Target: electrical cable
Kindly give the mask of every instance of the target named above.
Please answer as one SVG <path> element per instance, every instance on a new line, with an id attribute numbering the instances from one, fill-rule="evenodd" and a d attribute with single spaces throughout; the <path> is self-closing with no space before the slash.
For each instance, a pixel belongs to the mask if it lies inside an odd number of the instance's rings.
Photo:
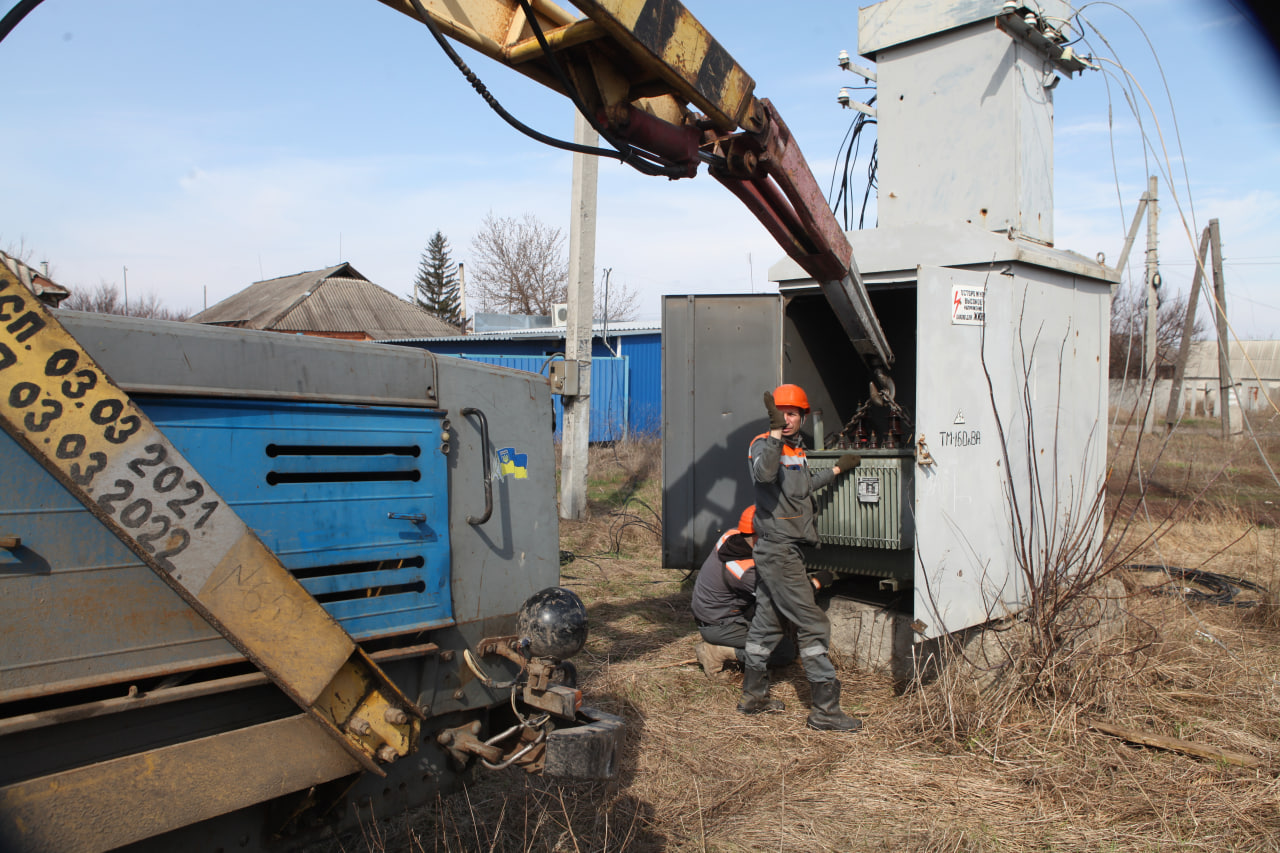
<path id="1" fill-rule="evenodd" d="M 867 182 L 859 219 L 859 229 L 864 228 L 866 211 L 873 189 L 878 189 L 878 138 L 873 144 L 867 170 Z"/>
<path id="2" fill-rule="evenodd" d="M 548 136 L 526 125 L 507 111 L 497 100 L 451 45 L 419 0 L 410 0 L 418 16 L 431 33 L 442 49 L 484 101 L 507 123 L 520 132 L 540 142 L 559 149 L 579 153 L 622 159 L 621 152 L 565 141 Z"/>
<path id="3" fill-rule="evenodd" d="M 1280 311 L 1280 305 L 1275 305 L 1259 301 L 1240 294 L 1234 294 L 1233 299 L 1245 301 L 1263 308 Z"/>
<path id="4" fill-rule="evenodd" d="M 1276 414 L 1280 416 L 1280 409 L 1267 392 L 1259 370 L 1247 350 L 1243 345 L 1244 341 L 1242 340 L 1227 316 L 1224 307 L 1219 303 L 1216 294 L 1212 293 L 1210 288 L 1202 288 L 1214 311 L 1214 317 L 1222 316 L 1234 342 L 1238 344 L 1242 356 L 1245 360 L 1258 384 L 1258 389 L 1268 404 Z M 1228 374 L 1225 380 L 1235 390 L 1237 384 L 1231 375 L 1230 368 L 1229 352 L 1228 350 L 1227 368 Z M 1241 403 L 1237 390 L 1237 403 Z M 1276 479 L 1277 485 L 1280 486 L 1280 479 Z M 1202 275 L 1207 276 L 1202 269 Z M 1241 404 L 1242 415 L 1244 410 Z"/>
<path id="5" fill-rule="evenodd" d="M 556 352 L 549 355 L 547 359 L 542 364 L 538 371 L 539 374 L 543 374 L 550 363 L 556 359 L 556 358 L 565 359 L 565 354 L 562 352 Z"/>
<path id="6" fill-rule="evenodd" d="M 518 0 L 529 24 L 554 74 L 581 115 L 594 129 L 623 155 L 620 160 L 645 174 L 653 176 L 682 177 L 687 173 L 684 167 L 638 148 L 616 138 L 592 115 L 583 102 L 579 92 L 563 69 L 546 39 L 541 27 L 528 0 Z M 650 158 L 657 163 L 650 162 L 645 158 Z M 414 0 L 416 5 L 420 0 Z"/>
<path id="7" fill-rule="evenodd" d="M 844 230 L 853 230 L 851 206 L 853 202 L 852 189 L 853 170 L 858 160 L 864 129 L 878 122 L 860 111 L 852 121 L 838 148 L 828 195 L 833 213 L 840 217 Z M 877 163 L 878 140 L 873 144 L 867 172 L 867 186 L 863 199 L 859 228 L 865 220 L 865 213 L 871 190 L 874 186 Z M 874 95 L 866 101 L 869 108 L 877 101 Z M 839 189 L 835 189 L 837 172 L 840 176 Z M 874 87 L 856 87 L 860 89 L 870 89 Z"/>
<path id="8" fill-rule="evenodd" d="M 456 51 L 419 0 L 410 0 L 419 18 L 429 30 L 441 48 L 485 102 L 500 117 L 519 132 L 539 142 L 561 150 L 617 159 L 635 166 L 624 152 L 571 142 L 546 135 L 526 125 L 505 109 Z"/>
<path id="9" fill-rule="evenodd" d="M 1208 627 L 1196 612 L 1191 608 L 1188 596 L 1180 596 L 1182 605 L 1189 617 L 1202 627 L 1197 630 L 1197 635 L 1202 636 L 1221 649 L 1245 671 L 1259 674 L 1274 685 L 1280 686 L 1280 679 L 1273 675 L 1259 670 L 1240 659 L 1238 655 L 1207 629 Z M 1160 554 L 1159 541 L 1154 542 L 1157 556 L 1162 561 L 1159 565 L 1160 569 L 1167 572 L 1175 571 L 1167 563 Z M 1142 501 L 1145 508 L 1145 495 Z"/>
<path id="10" fill-rule="evenodd" d="M 846 146 L 857 122 L 856 117 L 850 124 L 837 148 L 837 154 L 833 165 L 831 178 L 827 195 L 828 200 L 835 197 L 836 174 L 841 174 L 843 179 L 847 170 L 848 159 L 846 154 L 845 162 L 846 166 L 843 171 L 840 166 L 840 152 L 846 150 Z M 837 201 L 832 202 L 833 214 L 839 205 L 838 196 Z M 841 193 L 844 189 L 844 184 L 842 180 Z"/>
<path id="11" fill-rule="evenodd" d="M 1176 189 L 1170 179 L 1170 171 L 1162 167 L 1169 164 L 1167 148 L 1165 149 L 1163 133 L 1160 127 L 1159 119 L 1155 115 L 1154 110 L 1142 89 L 1141 85 L 1137 83 L 1136 78 L 1122 65 L 1118 61 L 1118 56 L 1116 61 L 1113 62 L 1123 73 L 1127 79 L 1132 80 L 1134 85 L 1141 94 L 1146 103 L 1154 122 L 1159 139 L 1161 148 L 1164 149 L 1164 155 L 1161 171 L 1164 175 L 1175 204 L 1180 216 L 1188 242 L 1192 247 L 1193 251 L 1193 255 L 1196 259 L 1196 263 L 1200 264 L 1198 254 L 1195 250 L 1195 242 L 1187 222 L 1186 214 L 1183 212 L 1181 203 Z M 1143 150 L 1144 162 L 1147 162 L 1147 157 L 1148 149 L 1152 154 L 1156 154 L 1156 146 L 1144 128 L 1140 112 L 1137 110 L 1136 97 L 1130 93 L 1129 88 L 1125 80 L 1121 80 L 1121 89 L 1129 105 L 1135 116 L 1143 142 Z M 1201 630 L 1196 633 L 1211 641 L 1225 652 L 1243 668 L 1250 671 L 1256 671 L 1242 660 L 1228 647 L 1220 640 L 1207 630 L 1207 626 L 1200 620 L 1198 615 L 1192 610 L 1186 596 L 1183 596 L 1183 606 L 1186 608 L 1189 615 L 1203 626 Z M 1114 142 L 1114 118 L 1110 88 L 1110 83 L 1107 82 L 1110 75 L 1104 73 L 1104 82 L 1106 82 L 1108 93 L 1108 115 L 1109 137 L 1111 142 L 1112 154 L 1113 172 L 1115 176 L 1117 195 L 1120 196 L 1120 190 Z M 1280 478 L 1277 478 L 1259 443 L 1255 432 L 1249 424 L 1243 405 L 1241 405 L 1240 410 L 1251 435 L 1265 466 L 1272 475 L 1273 479 L 1280 485 Z M 1139 504 L 1149 525 L 1153 524 L 1150 514 L 1145 495 L 1145 488 L 1142 488 Z M 1081 20 L 1084 20 L 1089 27 L 1094 30 L 1108 48 L 1112 48 L 1100 31 L 1089 22 L 1081 16 Z M 1280 684 L 1280 680 L 1266 673 L 1262 673 L 1263 677 L 1275 684 Z M 1212 302 L 1216 303 L 1216 298 L 1212 296 L 1211 292 L 1209 288 L 1205 288 L 1206 294 L 1206 298 Z M 1120 212 L 1123 228 L 1125 220 L 1123 206 L 1123 200 L 1121 197 L 1120 204 Z M 1154 544 L 1158 557 L 1160 551 L 1158 537 Z M 1138 475 L 1140 487 L 1143 480 L 1143 475 L 1140 469 Z M 1180 133 L 1178 135 L 1178 147 L 1180 152 L 1182 151 Z M 1168 436 L 1166 436 L 1166 442 L 1175 433 L 1172 430 Z M 1169 570 L 1166 564 L 1161 564 L 1161 570 Z M 1189 197 L 1191 193 L 1188 178 L 1187 192 Z M 1186 159 L 1184 155 L 1184 174 L 1185 172 Z M 1237 400 L 1239 400 L 1239 391 L 1236 389 Z M 1256 366 L 1254 367 L 1255 377 L 1257 374 Z M 1166 82 L 1166 91 L 1168 91 L 1167 80 Z M 1204 274 L 1203 268 L 1200 274 Z M 1150 173 L 1149 167 L 1146 171 Z M 1275 408 L 1273 402 L 1271 407 Z M 1148 38 L 1148 43 L 1150 46 L 1150 41 Z M 1172 100 L 1171 94 L 1169 99 Z M 1269 398 L 1267 402 L 1271 402 Z"/>
<path id="12" fill-rule="evenodd" d="M 1164 177 L 1175 205 L 1178 210 L 1188 240 L 1194 249 L 1194 239 L 1175 186 L 1174 185 L 1168 167 L 1171 163 L 1161 126 L 1151 101 L 1134 75 L 1118 61 L 1118 56 L 1103 33 L 1090 21 L 1079 14 L 1087 5 L 1104 5 L 1121 8 L 1105 0 L 1097 0 L 1097 2 L 1082 6 L 1075 15 L 1097 34 L 1116 59 L 1108 59 L 1104 57 L 1092 57 L 1098 61 L 1103 61 L 1115 65 L 1141 94 L 1154 123 L 1163 154 L 1163 164 L 1158 160 L 1158 169 Z M 1143 140 L 1143 155 L 1146 162 L 1148 147 L 1152 154 L 1156 154 L 1155 146 L 1143 126 L 1141 115 L 1134 98 L 1130 93 L 1128 84 L 1121 80 L 1121 88 L 1133 113 Z M 1247 352 L 1241 347 L 1242 353 L 1249 364 L 1260 389 L 1267 402 L 1276 413 L 1280 415 L 1280 409 L 1267 393 L 1260 377 L 1260 373 Z M 1157 55 L 1156 61 L 1170 102 L 1178 150 L 1182 152 L 1182 144 L 1176 114 L 1172 108 L 1172 94 Z M 1264 463 L 1276 483 L 1280 487 L 1280 480 L 1265 456 L 1255 434 L 1250 426 L 1250 433 Z M 1215 315 L 1221 314 L 1225 317 L 1225 312 L 1209 288 L 1205 288 L 1205 297 L 1214 309 Z M 1190 199 L 1191 193 L 1189 182 L 1189 174 L 1186 168 L 1186 159 L 1185 154 L 1182 158 L 1191 214 L 1194 220 L 1194 206 Z M 1132 19 L 1142 33 L 1154 55 L 1156 51 L 1145 31 L 1137 21 L 1127 11 L 1119 9 Z M 1114 148 L 1114 140 L 1112 136 L 1112 149 L 1113 171 L 1116 170 Z M 1231 331 L 1234 338 L 1239 342 L 1239 337 L 1232 326 Z M 1234 391 L 1235 383 L 1231 382 L 1231 386 L 1239 401 L 1239 391 Z M 1109 102 L 1109 128 L 1111 124 L 1111 108 Z M 1241 404 L 1242 416 L 1247 424 L 1247 417 L 1243 415 L 1244 408 Z M 1123 202 L 1121 202 L 1121 217 L 1123 223 Z M 1193 255 L 1199 267 L 1200 263 L 1197 255 Z M 1231 328 L 1230 319 L 1226 319 L 1227 325 Z M 1202 267 L 1201 274 L 1208 278 Z M 1110 102 L 1109 87 L 1108 82 L 1108 97 Z M 1117 191 L 1119 191 L 1117 174 Z M 1104 74 L 1104 82 L 1108 75 Z"/>
<path id="13" fill-rule="evenodd" d="M 485 767 L 491 770 L 500 770 L 505 769 L 534 750 L 546 740 L 547 734 L 546 729 L 541 729 L 535 739 L 499 763 L 493 763 L 482 757 L 481 762 Z M 525 727 L 518 725 L 502 734 L 486 741 L 486 745 L 494 746 L 496 741 Z"/>
<path id="14" fill-rule="evenodd" d="M 523 670 L 514 678 L 508 681 L 500 682 L 493 679 L 486 673 L 472 654 L 469 648 L 463 648 L 463 658 L 468 667 L 481 683 L 488 688 L 494 690 L 500 690 L 509 689 L 520 681 L 520 675 L 523 674 Z"/>
<path id="15" fill-rule="evenodd" d="M 1143 36 L 1155 62 L 1168 100 L 1173 126 L 1177 149 L 1180 153 L 1184 152 L 1173 96 L 1158 53 L 1150 37 L 1143 26 L 1133 14 L 1116 3 L 1105 0 L 1094 0 L 1078 9 L 1073 17 L 1079 17 L 1084 8 L 1095 5 L 1111 7 L 1126 15 Z M 1184 182 L 1187 192 L 1193 230 L 1197 230 L 1195 224 L 1194 200 L 1191 191 L 1187 158 L 1183 155 L 1182 159 Z M 1118 59 L 1118 55 L 1099 30 L 1098 35 Z M 1089 26 L 1097 31 L 1090 22 Z"/>
<path id="16" fill-rule="evenodd" d="M 0 42 L 31 12 L 44 1 L 43 0 L 23 0 L 13 6 L 0 22 Z"/>
<path id="17" fill-rule="evenodd" d="M 1169 566 L 1161 564 L 1127 564 L 1123 568 L 1162 573 L 1174 578 L 1204 587 L 1208 592 L 1189 588 L 1176 589 L 1168 585 L 1163 585 L 1151 591 L 1169 595 L 1177 594 L 1193 601 L 1211 603 L 1221 606 L 1231 605 L 1240 608 L 1251 608 L 1259 605 L 1268 593 L 1266 588 L 1249 580 L 1203 570 Z M 1241 591 L 1257 592 L 1261 598 L 1241 601 L 1236 600 Z"/>
<path id="18" fill-rule="evenodd" d="M 1265 453 L 1249 420 L 1243 402 L 1240 398 L 1238 387 L 1234 382 L 1231 387 L 1236 399 L 1244 425 L 1252 440 L 1264 465 L 1278 486 L 1280 486 L 1280 479 L 1267 458 Z M 1271 402 L 1269 396 L 1267 402 Z M 1241 347 L 1242 353 L 1245 348 Z M 1259 381 L 1260 388 L 1262 383 Z M 1230 375 L 1228 366 L 1228 375 Z"/>
<path id="19" fill-rule="evenodd" d="M 1191 608 L 1188 596 L 1184 595 L 1179 597 L 1188 615 L 1202 627 L 1197 630 L 1197 635 L 1202 636 L 1220 648 L 1245 671 L 1258 671 L 1238 657 L 1235 652 L 1209 631 L 1200 616 Z M 1138 467 L 1137 472 L 1139 480 L 1139 501 L 1135 507 L 1135 511 L 1140 507 L 1149 527 L 1158 528 L 1153 522 L 1146 498 L 1147 488 L 1143 483 L 1142 471 Z M 1157 567 L 1164 572 L 1178 571 L 1169 567 L 1161 552 L 1159 537 L 1148 534 L 1156 553 L 1157 558 L 1162 561 Z M 1261 676 L 1276 685 L 1280 685 L 1280 679 L 1263 672 Z M 1165 439 L 1165 447 L 1173 435 L 1172 431 Z M 1138 451 L 1135 447 L 1134 459 L 1136 463 Z M 1151 564 L 1134 564 L 1143 566 Z"/>
<path id="20" fill-rule="evenodd" d="M 1120 183 L 1115 145 L 1115 129 L 1114 100 L 1112 96 L 1109 75 L 1104 73 L 1102 78 L 1106 89 L 1108 109 L 1108 137 L 1113 173 L 1113 180 L 1116 191 L 1122 231 L 1126 228 L 1127 220 L 1124 209 L 1124 203 Z M 1134 115 L 1140 134 L 1145 138 L 1141 115 L 1135 109 L 1133 100 L 1122 81 L 1120 88 Z M 1073 14 L 1090 29 L 1097 33 L 1109 50 L 1115 53 L 1106 39 L 1101 34 L 1098 28 L 1080 14 L 1082 7 Z M 1097 53 L 1085 37 L 1085 27 L 1077 25 L 1081 35 L 1076 41 L 1084 41 L 1091 53 Z M 1150 169 L 1147 159 L 1147 149 L 1143 145 L 1144 173 L 1149 175 Z"/>
<path id="21" fill-rule="evenodd" d="M 1142 96 L 1152 116 L 1164 158 L 1164 165 L 1170 164 L 1170 160 L 1160 123 L 1156 116 L 1150 100 L 1132 73 L 1115 61 L 1101 57 L 1096 57 L 1096 59 L 1114 64 L 1129 78 Z M 1164 177 L 1175 206 L 1179 213 L 1189 245 L 1195 248 L 1195 241 L 1193 236 L 1175 186 L 1170 178 L 1169 172 L 1158 163 L 1157 166 Z M 1215 312 L 1215 316 L 1222 315 L 1234 339 L 1239 343 L 1240 337 L 1226 316 L 1226 312 L 1218 302 L 1216 295 L 1212 293 L 1210 288 L 1204 288 L 1205 298 L 1209 300 Z M 1267 402 L 1276 413 L 1280 415 L 1280 409 L 1267 393 L 1259 372 L 1248 353 L 1242 347 L 1241 351 L 1254 374 L 1254 378 L 1258 381 L 1258 386 Z M 1155 147 L 1145 131 L 1139 124 L 1144 143 L 1144 160 L 1146 151 L 1149 146 L 1155 155 Z M 1279 487 L 1280 481 L 1263 455 L 1263 460 Z M 1227 376 L 1227 381 L 1231 381 L 1231 377 Z M 1196 253 L 1197 264 L 1200 264 Z M 1202 267 L 1201 272 L 1205 274 Z"/>

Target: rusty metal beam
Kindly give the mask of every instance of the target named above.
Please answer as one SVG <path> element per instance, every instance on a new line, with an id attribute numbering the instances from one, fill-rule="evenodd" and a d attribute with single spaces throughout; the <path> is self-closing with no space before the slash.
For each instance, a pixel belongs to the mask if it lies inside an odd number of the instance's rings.
<path id="1" fill-rule="evenodd" d="M 39 853 L 94 853 L 112 849 L 363 770 L 362 765 L 309 715 L 297 716 L 107 761 L 0 788 L 0 849 Z"/>
<path id="2" fill-rule="evenodd" d="M 856 350 L 881 387 L 891 388 L 886 372 L 895 359 L 876 315 L 852 255 L 852 248 L 828 206 L 803 155 L 779 113 L 767 99 L 760 101 L 767 121 L 763 134 L 708 135 L 726 158 L 725 167 L 711 169 L 712 175 L 743 201 L 793 259 L 819 283 L 823 293 Z"/>
<path id="3" fill-rule="evenodd" d="M 163 687 L 143 693 L 123 696 L 74 705 L 56 707 L 7 718 L 0 719 L 0 737 L 34 729 L 132 711 L 148 707 L 219 694 L 261 685 L 270 681 L 265 674 L 259 671 L 169 687 Z M 369 657 L 379 664 L 401 659 L 438 654 L 440 647 L 432 642 L 370 652 Z"/>

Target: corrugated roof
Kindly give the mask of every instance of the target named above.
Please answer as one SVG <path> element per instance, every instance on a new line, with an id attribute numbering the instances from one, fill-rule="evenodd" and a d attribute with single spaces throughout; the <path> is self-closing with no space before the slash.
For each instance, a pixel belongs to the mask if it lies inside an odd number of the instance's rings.
<path id="1" fill-rule="evenodd" d="M 258 282 L 190 318 L 190 322 L 289 332 L 363 332 L 375 339 L 392 337 L 441 336 L 456 334 L 456 328 L 368 280 L 347 262 L 330 268 Z"/>
<path id="2" fill-rule="evenodd" d="M 380 339 L 390 343 L 429 343 L 453 341 L 494 341 L 517 340 L 564 340 L 566 336 L 566 326 L 553 326 L 528 329 L 513 329 L 465 335 L 444 335 L 436 337 L 394 338 Z M 602 323 L 593 323 L 592 332 L 593 336 L 602 336 L 607 332 L 608 336 L 623 336 L 659 332 L 662 324 L 655 321 L 621 321 L 616 323 L 611 322 L 606 326 Z"/>
<path id="3" fill-rule="evenodd" d="M 189 318 L 189 322 L 235 326 L 260 330 L 273 329 L 275 322 L 308 296 L 326 278 L 340 272 L 347 278 L 364 278 L 346 263 L 334 267 L 267 280 L 259 281 Z"/>
<path id="4" fill-rule="evenodd" d="M 63 300 L 70 296 L 70 290 L 54 282 L 25 263 L 1 251 L 0 260 L 18 279 L 26 287 L 41 301 L 47 304 L 56 306 Z"/>
<path id="5" fill-rule="evenodd" d="M 1280 341 L 1271 340 L 1267 341 L 1232 341 L 1229 346 L 1229 368 L 1232 377 L 1236 382 L 1262 380 L 1268 382 L 1280 382 Z M 1218 346 L 1216 340 L 1192 342 L 1183 381 L 1204 380 L 1218 380 Z"/>

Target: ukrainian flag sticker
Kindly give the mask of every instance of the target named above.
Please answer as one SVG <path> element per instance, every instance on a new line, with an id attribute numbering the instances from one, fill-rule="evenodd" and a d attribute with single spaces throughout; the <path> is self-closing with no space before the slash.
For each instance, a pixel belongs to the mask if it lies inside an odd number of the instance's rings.
<path id="1" fill-rule="evenodd" d="M 500 464 L 500 474 L 504 476 L 511 475 L 518 479 L 527 479 L 527 454 L 517 453 L 513 447 L 498 449 L 498 457 Z"/>

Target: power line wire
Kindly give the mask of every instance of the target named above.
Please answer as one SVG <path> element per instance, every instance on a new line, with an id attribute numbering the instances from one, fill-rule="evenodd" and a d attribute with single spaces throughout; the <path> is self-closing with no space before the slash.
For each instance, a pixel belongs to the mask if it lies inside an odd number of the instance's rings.
<path id="1" fill-rule="evenodd" d="M 1183 226 L 1185 237 L 1193 252 L 1193 256 L 1202 276 L 1208 281 L 1209 277 L 1202 264 L 1196 251 L 1195 240 L 1176 187 L 1171 179 L 1172 163 L 1159 119 L 1149 97 L 1135 76 L 1120 62 L 1118 56 L 1103 33 L 1079 12 L 1089 5 L 1099 5 L 1121 8 L 1105 0 L 1099 0 L 1095 3 L 1087 4 L 1076 11 L 1074 16 L 1085 23 L 1098 37 L 1115 58 L 1111 59 L 1100 56 L 1089 57 L 1095 61 L 1113 64 L 1125 77 L 1117 80 L 1134 116 L 1141 135 L 1145 170 L 1151 174 L 1147 157 L 1148 148 L 1156 160 L 1156 168 L 1164 177 L 1169 193 Z M 1243 421 L 1267 470 L 1276 484 L 1280 487 L 1280 478 L 1270 464 L 1245 413 L 1244 406 L 1228 365 L 1228 376 L 1221 379 L 1220 383 L 1228 383 L 1236 397 Z M 1161 76 L 1170 102 L 1178 154 L 1183 164 L 1188 202 L 1194 216 L 1190 183 L 1186 165 L 1186 159 L 1177 125 L 1176 113 L 1172 113 L 1172 93 L 1164 76 L 1161 65 Z M 1160 148 L 1159 153 L 1143 124 L 1137 100 L 1129 90 L 1130 83 L 1140 94 L 1154 125 Z M 1215 312 L 1213 316 L 1222 316 L 1234 340 L 1238 343 L 1242 340 L 1228 318 L 1211 287 L 1204 287 L 1205 297 Z M 1259 371 L 1245 349 L 1241 347 L 1241 352 L 1258 383 L 1258 389 L 1273 411 L 1280 415 L 1280 410 L 1267 392 Z M 1109 84 L 1107 84 L 1109 128 L 1111 128 L 1112 104 Z M 1153 54 L 1157 54 L 1155 48 L 1143 29 L 1143 34 Z M 1113 172 L 1116 168 L 1114 148 L 1114 139 L 1112 135 L 1112 150 Z M 1126 377 L 1128 372 L 1127 365 L 1129 347 L 1126 347 Z M 1120 9 L 1136 23 L 1136 19 L 1125 10 Z M 1123 202 L 1121 202 L 1121 219 L 1123 224 Z M 1104 81 L 1110 76 L 1104 69 Z M 1160 66 L 1158 55 L 1155 62 Z M 1118 174 L 1116 180 L 1119 193 Z"/>

